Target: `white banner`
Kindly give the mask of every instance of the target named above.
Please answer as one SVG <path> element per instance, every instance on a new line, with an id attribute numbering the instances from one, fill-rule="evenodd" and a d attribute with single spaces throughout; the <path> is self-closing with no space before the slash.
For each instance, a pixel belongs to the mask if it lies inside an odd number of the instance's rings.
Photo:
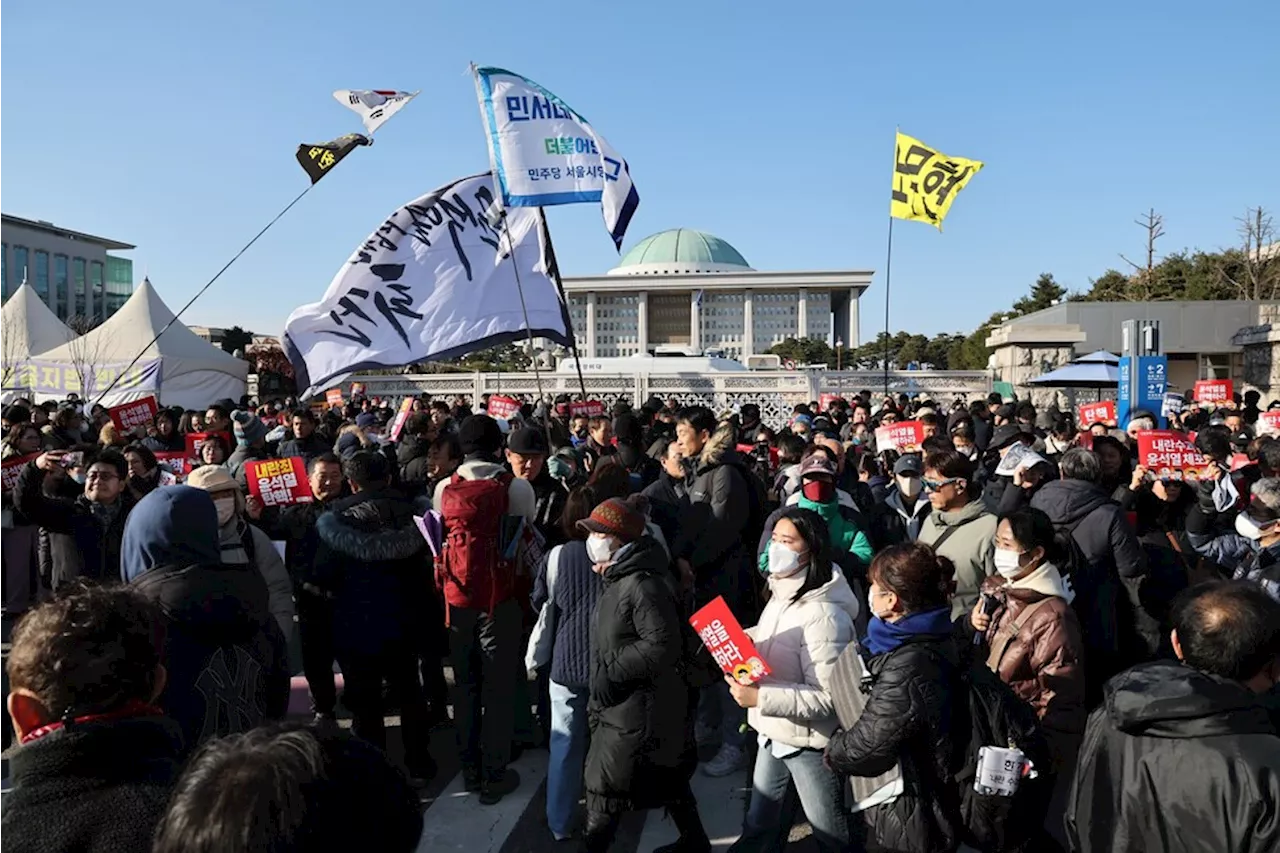
<path id="1" fill-rule="evenodd" d="M 486 128 L 493 171 L 498 180 L 503 202 L 508 207 L 548 206 L 584 202 L 601 202 L 606 226 L 618 248 L 621 244 L 627 227 L 640 201 L 632 181 L 627 162 L 575 111 L 549 91 L 518 74 L 496 68 L 475 68 L 477 91 Z"/>
<path id="2" fill-rule="evenodd" d="M 341 104 L 356 112 L 360 117 L 367 131 L 371 135 L 392 116 L 405 106 L 413 98 L 420 92 L 408 92 L 393 90 L 338 90 L 333 93 L 334 98 Z"/>
<path id="3" fill-rule="evenodd" d="M 522 289 L 532 334 L 569 346 L 568 326 L 557 286 L 547 273 L 539 212 L 515 207 L 507 212 L 505 224 L 494 225 L 486 214 L 495 209 L 492 176 L 488 173 L 458 180 L 401 207 L 372 233 L 337 273 L 320 302 L 298 308 L 289 316 L 282 340 L 305 398 L 337 383 L 351 373 L 365 369 L 398 367 L 421 361 L 456 357 L 473 351 L 527 337 L 520 295 Z M 508 251 L 514 245 L 514 263 Z"/>

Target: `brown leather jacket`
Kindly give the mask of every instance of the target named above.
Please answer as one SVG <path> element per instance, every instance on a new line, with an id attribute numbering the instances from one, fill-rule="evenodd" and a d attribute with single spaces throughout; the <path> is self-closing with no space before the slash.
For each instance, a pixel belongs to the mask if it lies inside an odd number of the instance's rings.
<path id="1" fill-rule="evenodd" d="M 985 634 L 985 652 L 989 655 L 997 644 L 1003 647 L 995 669 L 1001 679 L 1035 710 L 1059 762 L 1070 759 L 1078 746 L 1087 718 L 1083 665 L 1083 645 L 1079 624 L 1074 611 L 1063 598 L 1045 595 L 1032 589 L 1009 588 L 999 575 L 987 577 L 980 591 L 995 596 L 1000 603 Z M 1014 636 L 1006 641 L 1006 636 L 1028 607 L 1042 601 L 1041 605 L 1029 614 Z M 1000 630 L 1007 625 L 1005 636 Z"/>

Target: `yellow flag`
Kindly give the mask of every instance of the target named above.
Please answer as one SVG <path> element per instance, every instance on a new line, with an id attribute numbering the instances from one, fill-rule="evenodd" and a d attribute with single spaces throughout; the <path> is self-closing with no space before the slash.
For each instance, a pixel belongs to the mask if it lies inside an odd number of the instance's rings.
<path id="1" fill-rule="evenodd" d="M 914 138 L 897 132 L 895 162 L 890 213 L 892 217 L 928 222 L 941 230 L 941 225 L 956 195 L 985 164 L 979 161 L 947 156 Z"/>

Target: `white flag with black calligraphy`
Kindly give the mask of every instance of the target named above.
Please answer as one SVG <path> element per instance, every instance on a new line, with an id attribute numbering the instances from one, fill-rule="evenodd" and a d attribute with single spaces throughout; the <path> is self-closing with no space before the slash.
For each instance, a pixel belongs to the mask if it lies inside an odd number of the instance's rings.
<path id="1" fill-rule="evenodd" d="M 394 90 L 338 90 L 333 93 L 334 98 L 341 104 L 356 112 L 361 118 L 367 132 L 371 135 L 392 116 L 420 93 Z"/>
<path id="2" fill-rule="evenodd" d="M 491 163 L 499 184 L 503 204 L 509 207 L 547 206 L 585 202 L 600 202 L 606 226 L 618 249 L 640 201 L 627 163 L 584 118 L 547 89 L 520 75 L 494 67 L 473 68 L 482 113 L 488 137 Z"/>
<path id="3" fill-rule="evenodd" d="M 379 226 L 340 269 L 320 302 L 300 307 L 289 316 L 281 341 L 306 398 L 362 369 L 398 367 L 422 361 L 445 359 L 528 337 L 521 301 L 521 290 L 532 335 L 570 346 L 569 323 L 560 291 L 548 273 L 549 251 L 536 209 L 508 209 L 505 224 L 496 224 L 485 214 L 495 206 L 491 173 L 459 179 L 401 207 Z"/>

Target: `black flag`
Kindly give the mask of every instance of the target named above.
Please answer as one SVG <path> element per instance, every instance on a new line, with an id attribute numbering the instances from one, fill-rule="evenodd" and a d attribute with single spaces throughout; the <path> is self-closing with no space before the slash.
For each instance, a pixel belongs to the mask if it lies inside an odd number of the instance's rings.
<path id="1" fill-rule="evenodd" d="M 356 147 L 371 145 L 371 140 L 362 134 L 348 134 L 328 142 L 321 144 L 302 144 L 298 146 L 296 158 L 310 178 L 313 186 Z"/>

